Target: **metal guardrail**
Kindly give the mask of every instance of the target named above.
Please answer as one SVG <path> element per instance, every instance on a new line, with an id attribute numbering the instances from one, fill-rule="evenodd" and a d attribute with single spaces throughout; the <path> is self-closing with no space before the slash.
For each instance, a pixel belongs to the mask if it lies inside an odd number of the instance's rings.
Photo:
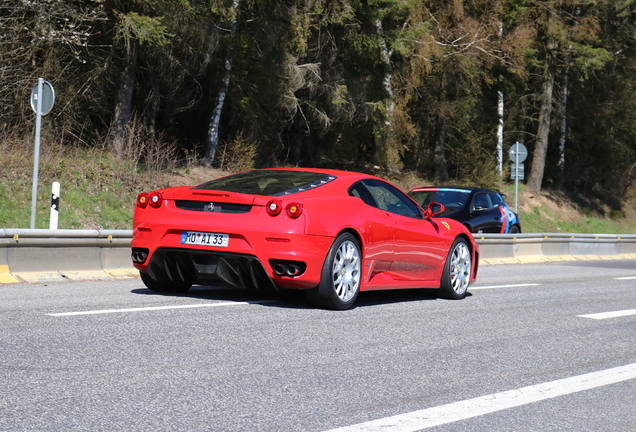
<path id="1" fill-rule="evenodd" d="M 130 245 L 133 230 L 94 230 L 0 229 L 0 283 L 29 282 L 123 278 L 138 277 L 130 258 Z M 493 264 L 598 259 L 636 259 L 636 235 L 549 233 L 517 234 L 473 234 L 481 250 L 481 263 Z"/>
<path id="2" fill-rule="evenodd" d="M 0 283 L 24 282 L 43 282 L 50 281 L 125 278 L 137 275 L 130 258 L 130 244 L 132 237 L 132 230 L 94 230 L 0 229 Z"/>
<path id="3" fill-rule="evenodd" d="M 85 230 L 63 229 L 52 230 L 48 229 L 0 229 L 0 239 L 4 239 L 13 238 L 16 242 L 23 239 L 46 238 L 54 242 L 57 239 L 126 239 L 130 240 L 132 237 L 132 230 Z"/>
<path id="4" fill-rule="evenodd" d="M 477 234 L 473 235 L 480 247 L 481 259 L 486 263 L 538 262 L 590 259 L 605 259 L 636 258 L 636 235 L 630 234 L 589 234 L 567 233 L 526 233 L 521 234 Z"/>

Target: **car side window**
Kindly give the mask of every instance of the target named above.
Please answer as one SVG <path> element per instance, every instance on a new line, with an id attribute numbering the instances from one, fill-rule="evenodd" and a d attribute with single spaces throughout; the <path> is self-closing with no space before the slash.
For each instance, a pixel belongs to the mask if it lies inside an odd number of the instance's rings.
<path id="1" fill-rule="evenodd" d="M 503 201 L 500 195 L 495 193 L 490 193 L 489 195 L 494 207 L 498 207 L 502 205 L 503 205 Z"/>
<path id="2" fill-rule="evenodd" d="M 419 208 L 406 195 L 396 188 L 389 184 L 376 180 L 364 180 L 363 182 L 374 199 L 379 209 L 392 213 L 411 218 L 423 218 Z"/>
<path id="3" fill-rule="evenodd" d="M 370 192 L 367 188 L 362 182 L 358 182 L 349 190 L 349 194 L 359 198 L 368 205 L 372 206 L 377 208 L 378 206 Z"/>
<path id="4" fill-rule="evenodd" d="M 476 194 L 473 200 L 471 207 L 471 211 L 480 210 L 488 210 L 494 207 L 490 198 L 489 194 L 485 193 Z"/>

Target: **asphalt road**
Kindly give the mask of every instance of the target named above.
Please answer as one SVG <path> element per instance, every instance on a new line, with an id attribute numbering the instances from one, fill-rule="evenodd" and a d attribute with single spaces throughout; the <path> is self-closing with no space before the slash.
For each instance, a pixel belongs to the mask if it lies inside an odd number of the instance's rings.
<path id="1" fill-rule="evenodd" d="M 279 298 L 247 292 L 198 287 L 181 297 L 159 296 L 145 289 L 140 280 L 0 285 L 0 431 L 280 431 L 324 432 L 332 429 L 367 431 L 636 431 L 636 260 L 529 265 L 484 266 L 469 296 L 461 301 L 438 300 L 430 291 L 417 290 L 361 294 L 354 310 L 328 311 L 313 308 L 300 297 Z M 607 317 L 589 314 L 629 311 Z"/>

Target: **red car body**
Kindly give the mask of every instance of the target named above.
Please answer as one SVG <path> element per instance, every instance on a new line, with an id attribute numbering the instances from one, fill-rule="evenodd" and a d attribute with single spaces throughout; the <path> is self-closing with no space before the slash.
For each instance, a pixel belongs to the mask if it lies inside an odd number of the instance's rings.
<path id="1" fill-rule="evenodd" d="M 313 175 L 324 179 L 272 196 L 264 189 L 262 194 L 242 193 L 224 190 L 207 189 L 205 184 L 198 187 L 176 187 L 163 189 L 147 194 L 140 194 L 134 214 L 132 248 L 134 265 L 141 273 L 143 278 L 161 282 L 237 287 L 312 290 L 320 284 L 328 255 L 336 239 L 345 233 L 350 233 L 359 243 L 361 258 L 358 291 L 410 288 L 439 288 L 450 248 L 458 238 L 463 238 L 470 249 L 470 283 L 475 281 L 478 268 L 479 248 L 463 224 L 451 219 L 432 218 L 403 192 L 384 180 L 364 174 L 333 170 L 298 168 L 252 170 L 248 176 Z M 419 216 L 408 203 L 410 213 L 406 216 L 399 209 L 394 212 L 369 204 L 357 195 L 356 188 L 364 192 L 363 184 L 380 187 L 379 192 L 399 190 L 417 209 Z M 210 233 L 197 244 L 184 244 L 189 235 L 193 241 L 196 233 Z"/>

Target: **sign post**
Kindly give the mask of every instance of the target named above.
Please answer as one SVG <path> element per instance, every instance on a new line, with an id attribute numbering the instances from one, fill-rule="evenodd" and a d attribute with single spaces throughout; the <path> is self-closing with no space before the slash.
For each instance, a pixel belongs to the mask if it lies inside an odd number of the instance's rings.
<path id="1" fill-rule="evenodd" d="M 49 113 L 53 105 L 55 98 L 55 93 L 52 85 L 42 78 L 38 78 L 38 83 L 33 89 L 31 95 L 31 105 L 36 114 L 36 129 L 35 138 L 34 161 L 32 197 L 30 229 L 35 229 L 37 192 L 39 165 L 40 136 L 41 124 L 41 116 Z"/>
<path id="2" fill-rule="evenodd" d="M 515 212 L 517 212 L 518 204 L 518 183 L 519 179 L 524 179 L 524 166 L 522 162 L 526 159 L 528 154 L 527 149 L 522 143 L 516 142 L 511 148 L 509 152 L 509 156 L 512 162 L 511 178 L 515 180 Z"/>

